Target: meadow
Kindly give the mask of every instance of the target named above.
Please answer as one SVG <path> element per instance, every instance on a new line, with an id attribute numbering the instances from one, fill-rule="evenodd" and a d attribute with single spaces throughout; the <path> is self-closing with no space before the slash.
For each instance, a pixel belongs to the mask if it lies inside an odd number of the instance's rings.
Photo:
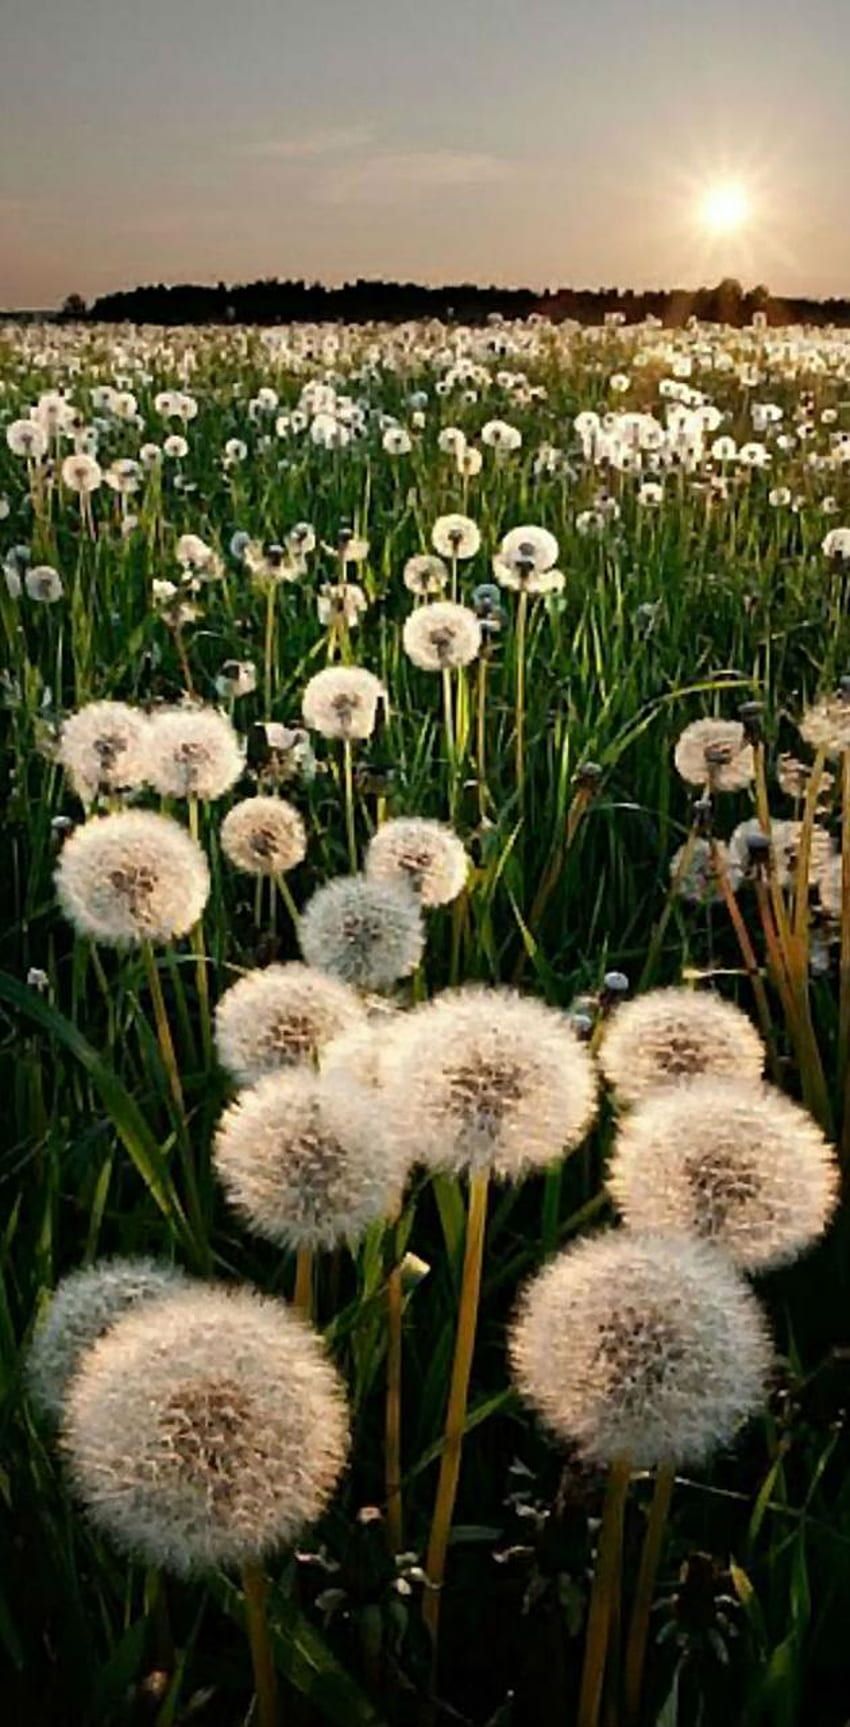
<path id="1" fill-rule="evenodd" d="M 0 1016 L 5 1130 L 0 1158 L 0 1647 L 10 1719 L 51 1727 L 136 1723 L 615 1727 L 843 1723 L 850 1593 L 848 1230 L 841 1194 L 850 1141 L 850 340 L 841 330 L 549 324 L 182 328 L 8 325 L 0 331 L 0 521 L 4 820 Z"/>

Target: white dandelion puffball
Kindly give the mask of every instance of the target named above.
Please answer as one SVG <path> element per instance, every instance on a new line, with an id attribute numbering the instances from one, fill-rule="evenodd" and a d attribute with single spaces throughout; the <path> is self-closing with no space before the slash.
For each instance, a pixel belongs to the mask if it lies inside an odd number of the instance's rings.
<path id="1" fill-rule="evenodd" d="M 172 818 L 146 811 L 128 811 L 91 818 L 70 835 L 62 849 L 54 877 L 61 909 L 78 933 L 105 944 L 119 947 L 146 942 L 161 944 L 188 933 L 201 916 L 209 894 L 210 881 L 206 858 L 194 839 Z"/>
<path id="2" fill-rule="evenodd" d="M 238 1084 L 251 1084 L 267 1073 L 293 1065 L 317 1065 L 327 1044 L 366 1022 L 366 1010 L 356 992 L 343 983 L 295 961 L 250 972 L 223 993 L 215 1012 L 215 1040 L 219 1062 Z"/>
<path id="3" fill-rule="evenodd" d="M 64 721 L 60 734 L 58 756 L 74 790 L 84 803 L 89 803 L 104 793 L 138 788 L 146 781 L 148 720 L 143 712 L 125 703 L 106 700 L 89 703 Z"/>
<path id="4" fill-rule="evenodd" d="M 149 743 L 149 781 L 159 795 L 179 798 L 218 799 L 234 785 L 243 772 L 243 759 L 237 735 L 230 721 L 212 707 L 193 708 L 187 707 L 165 710 L 154 714 L 150 720 Z"/>
<path id="5" fill-rule="evenodd" d="M 384 698 L 384 689 L 379 679 L 361 667 L 330 666 L 312 676 L 305 688 L 302 700 L 302 713 L 306 725 L 328 739 L 361 741 L 370 737 L 375 727 L 379 702 Z"/>
<path id="6" fill-rule="evenodd" d="M 842 692 L 834 696 L 825 698 L 805 712 L 800 723 L 800 732 L 805 741 L 816 750 L 823 749 L 829 756 L 838 756 L 850 748 L 850 701 Z"/>
<path id="7" fill-rule="evenodd" d="M 470 518 L 461 514 L 450 514 L 438 518 L 435 522 L 432 531 L 432 545 L 440 557 L 465 561 L 475 556 L 481 547 L 481 534 L 475 522 Z"/>
<path id="8" fill-rule="evenodd" d="M 61 475 L 63 483 L 71 490 L 80 495 L 89 495 L 100 487 L 103 477 L 100 465 L 94 457 L 82 451 L 66 456 L 62 464 Z"/>
<path id="9" fill-rule="evenodd" d="M 765 1053 L 761 1038 L 747 1015 L 735 1005 L 717 995 L 671 986 L 648 992 L 620 1005 L 609 1019 L 599 1052 L 600 1065 L 620 1104 L 632 1105 L 654 1090 L 708 1074 L 718 1079 L 757 1083 L 763 1074 Z"/>
<path id="10" fill-rule="evenodd" d="M 480 623 L 474 612 L 465 606 L 448 601 L 437 601 L 422 606 L 407 617 L 403 629 L 403 642 L 406 653 L 415 665 L 426 671 L 443 671 L 470 664 L 479 655 L 482 639 Z"/>
<path id="11" fill-rule="evenodd" d="M 557 540 L 553 534 L 542 527 L 530 525 L 514 528 L 503 537 L 499 552 L 500 561 L 519 577 L 542 573 L 551 570 L 557 562 L 559 548 Z"/>
<path id="12" fill-rule="evenodd" d="M 728 866 L 732 885 L 737 888 L 743 880 L 752 878 L 763 865 L 769 868 L 777 884 L 783 888 L 789 887 L 796 877 L 802 834 L 802 823 L 795 820 L 771 820 L 767 835 L 756 816 L 737 825 L 731 834 L 728 847 Z M 814 824 L 811 830 L 809 856 L 809 884 L 813 885 L 832 855 L 832 841 L 828 831 Z M 761 848 L 767 842 L 766 857 L 761 849 L 753 856 L 753 841 Z"/>
<path id="13" fill-rule="evenodd" d="M 47 604 L 54 604 L 63 596 L 64 587 L 60 573 L 51 565 L 37 565 L 26 570 L 24 577 L 24 587 L 29 598 L 40 603 Z"/>
<path id="14" fill-rule="evenodd" d="M 822 1234 L 837 1201 L 837 1162 L 819 1127 L 806 1111 L 771 1087 L 711 1076 L 647 1096 L 626 1119 L 618 1135 L 609 1172 L 608 1188 L 628 1227 L 672 1232 L 711 1240 L 745 1270 L 765 1270 L 790 1261 Z"/>
<path id="15" fill-rule="evenodd" d="M 526 1288 L 510 1338 L 512 1373 L 520 1392 L 559 1439 L 576 1445 L 582 1457 L 598 1466 L 629 1459 L 635 1469 L 647 1469 L 663 1462 L 696 1464 L 733 1438 L 736 1429 L 762 1405 L 771 1364 L 771 1342 L 759 1304 L 745 1282 L 724 1257 L 705 1244 L 671 1236 L 615 1230 L 584 1240 L 557 1257 Z"/>
<path id="16" fill-rule="evenodd" d="M 302 816 L 292 804 L 279 797 L 260 795 L 242 800 L 232 807 L 222 822 L 220 835 L 222 850 L 234 867 L 246 873 L 261 876 L 272 876 L 288 873 L 304 860 L 307 849 L 307 836 Z"/>
<path id="17" fill-rule="evenodd" d="M 837 919 L 841 916 L 844 897 L 844 881 L 843 860 L 840 853 L 836 853 L 824 863 L 818 875 L 817 882 L 820 903 L 827 916 Z"/>
<path id="18" fill-rule="evenodd" d="M 755 774 L 754 751 L 740 722 L 706 718 L 689 724 L 681 734 L 675 747 L 674 758 L 676 769 L 687 783 L 708 788 L 714 792 L 740 790 L 750 784 Z"/>
<path id="19" fill-rule="evenodd" d="M 670 861 L 669 870 L 672 888 L 679 897 L 694 905 L 710 904 L 722 897 L 721 874 L 729 869 L 728 847 L 721 841 L 710 842 L 702 837 L 679 848 Z"/>
<path id="20" fill-rule="evenodd" d="M 469 868 L 469 860 L 462 842 L 452 828 L 441 822 L 414 817 L 390 819 L 379 827 L 369 844 L 366 857 L 366 875 L 376 881 L 406 882 L 418 896 L 425 907 L 432 908 L 450 903 L 464 890 Z"/>
<path id="21" fill-rule="evenodd" d="M 292 1543 L 325 1509 L 340 1477 L 348 1452 L 348 1418 L 343 1387 L 317 1336 L 283 1304 L 248 1289 L 193 1287 L 122 1318 L 92 1349 L 73 1382 L 68 1398 L 63 1438 L 73 1483 L 95 1526 L 131 1556 L 185 1576 L 214 1567 L 237 1567 Z"/>
<path id="22" fill-rule="evenodd" d="M 23 419 L 11 422 L 6 428 L 6 443 L 12 454 L 33 461 L 40 461 L 46 454 L 48 447 L 48 436 L 43 426 L 34 420 Z"/>
<path id="23" fill-rule="evenodd" d="M 442 558 L 428 554 L 418 554 L 408 558 L 404 566 L 403 575 L 404 586 L 411 592 L 419 597 L 433 597 L 442 593 L 448 584 L 449 574 L 447 567 Z"/>
<path id="24" fill-rule="evenodd" d="M 321 1075 L 301 1067 L 268 1075 L 240 1094 L 225 1112 L 218 1127 L 213 1148 L 214 1167 L 230 1203 L 253 1232 L 287 1249 L 331 1249 L 342 1242 L 354 1244 L 371 1224 L 398 1207 L 408 1167 L 397 1139 L 381 1127 L 373 1092 L 338 1073 Z"/>
<path id="25" fill-rule="evenodd" d="M 30 1393 L 35 1406 L 52 1420 L 60 1419 L 70 1383 L 88 1351 L 128 1309 L 170 1295 L 185 1286 L 188 1280 L 180 1270 L 148 1258 L 115 1258 L 72 1273 L 61 1281 L 51 1299 L 47 1312 L 37 1327 L 28 1355 L 27 1374 Z"/>
<path id="26" fill-rule="evenodd" d="M 591 1057 L 564 1015 L 538 1001 L 503 989 L 472 986 L 445 992 L 401 1017 L 388 1033 L 384 1095 L 389 1116 L 414 1147 L 417 1158 L 430 1167 L 457 1172 L 467 1169 L 490 1170 L 497 1178 L 517 1180 L 536 1169 L 545 1168 L 581 1143 L 592 1122 L 596 1105 L 596 1077 Z"/>
<path id="27" fill-rule="evenodd" d="M 298 932 L 302 954 L 307 964 L 363 991 L 381 991 L 414 972 L 423 955 L 425 935 L 419 902 L 410 888 L 401 884 L 375 881 L 359 875 L 335 878 L 314 892 L 303 913 Z"/>

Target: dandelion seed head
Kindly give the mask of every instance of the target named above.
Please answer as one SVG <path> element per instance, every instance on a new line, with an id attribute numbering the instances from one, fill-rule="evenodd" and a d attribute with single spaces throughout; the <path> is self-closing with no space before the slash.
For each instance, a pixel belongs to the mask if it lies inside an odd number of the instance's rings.
<path id="1" fill-rule="evenodd" d="M 159 795 L 180 798 L 194 797 L 206 801 L 218 799 L 234 785 L 243 772 L 243 758 L 236 732 L 227 717 L 210 707 L 167 709 L 154 714 L 150 721 L 148 778 Z"/>
<path id="2" fill-rule="evenodd" d="M 341 1073 L 318 1074 L 299 1067 L 265 1076 L 238 1096 L 221 1119 L 214 1143 L 213 1162 L 229 1201 L 251 1230 L 284 1248 L 330 1249 L 342 1242 L 355 1243 L 374 1221 L 391 1213 L 400 1199 L 407 1168 L 399 1143 L 385 1130 L 375 1108 L 375 1094 Z"/>
<path id="3" fill-rule="evenodd" d="M 476 555 L 481 545 L 481 534 L 475 522 L 465 515 L 454 513 L 439 517 L 435 522 L 432 531 L 432 545 L 439 556 L 450 559 L 467 560 Z"/>
<path id="4" fill-rule="evenodd" d="M 533 573 L 540 574 L 553 568 L 557 561 L 559 548 L 557 538 L 546 529 L 535 525 L 523 525 L 510 530 L 502 539 L 499 552 L 499 561 L 521 581 Z"/>
<path id="5" fill-rule="evenodd" d="M 366 1023 L 366 1011 L 358 995 L 344 983 L 296 962 L 252 971 L 224 992 L 218 1003 L 215 1018 L 215 1039 L 219 1062 L 238 1084 L 252 1084 L 266 1074 L 292 1065 L 317 1065 L 327 1043 Z"/>
<path id="6" fill-rule="evenodd" d="M 842 692 L 824 699 L 806 710 L 800 722 L 800 734 L 812 748 L 823 751 L 830 756 L 838 756 L 850 748 L 850 699 Z"/>
<path id="7" fill-rule="evenodd" d="M 387 1034 L 385 1098 L 387 1110 L 401 1134 L 411 1140 L 417 1157 L 429 1166 L 456 1172 L 470 1169 L 491 1170 L 497 1178 L 514 1180 L 552 1163 L 581 1142 L 595 1114 L 596 1082 L 592 1060 L 567 1017 L 540 1002 L 502 989 L 469 987 L 445 992 L 401 1017 Z"/>
<path id="8" fill-rule="evenodd" d="M 329 739 L 359 741 L 370 737 L 375 727 L 379 701 L 385 698 L 381 681 L 362 667 L 330 666 L 312 676 L 305 688 L 302 700 L 302 713 L 306 725 Z"/>
<path id="9" fill-rule="evenodd" d="M 689 724 L 681 734 L 675 747 L 674 758 L 676 769 L 687 783 L 708 788 L 713 792 L 740 790 L 752 782 L 755 771 L 754 753 L 741 722 L 707 718 Z"/>
<path id="10" fill-rule="evenodd" d="M 61 909 L 78 933 L 106 945 L 119 947 L 146 942 L 161 944 L 187 933 L 199 919 L 209 894 L 209 873 L 204 853 L 188 833 L 173 819 L 149 811 L 128 811 L 92 818 L 74 830 L 63 846 L 54 877 Z"/>
<path id="11" fill-rule="evenodd" d="M 363 991 L 381 991 L 415 971 L 424 950 L 424 929 L 419 903 L 407 885 L 372 880 L 360 875 L 336 878 L 319 888 L 305 907 L 299 930 L 300 947 L 306 963 Z"/>
<path id="12" fill-rule="evenodd" d="M 26 592 L 30 599 L 43 604 L 54 604 L 61 598 L 64 592 L 64 587 L 60 574 L 52 565 L 36 565 L 27 569 L 24 575 L 24 584 Z"/>
<path id="13" fill-rule="evenodd" d="M 34 1335 L 27 1363 L 28 1386 L 34 1405 L 54 1422 L 61 1417 L 70 1384 L 83 1358 L 102 1335 L 130 1308 L 170 1295 L 184 1286 L 187 1280 L 178 1269 L 148 1258 L 114 1258 L 72 1273 L 60 1282 Z"/>
<path id="14" fill-rule="evenodd" d="M 420 597 L 432 597 L 441 594 L 446 588 L 449 578 L 449 572 L 442 558 L 427 554 L 420 554 L 410 557 L 405 564 L 403 574 L 404 586 L 411 592 Z"/>
<path id="15" fill-rule="evenodd" d="M 598 1054 L 603 1072 L 621 1104 L 632 1105 L 653 1091 L 707 1074 L 719 1079 L 758 1083 L 764 1068 L 764 1047 L 752 1022 L 738 1007 L 716 995 L 675 987 L 648 991 L 619 1006 L 610 1019 Z"/>
<path id="16" fill-rule="evenodd" d="M 415 665 L 426 671 L 442 671 L 470 664 L 480 652 L 482 636 L 480 623 L 474 612 L 465 606 L 448 601 L 436 601 L 418 608 L 407 617 L 403 629 L 403 642 L 406 653 Z"/>
<path id="17" fill-rule="evenodd" d="M 366 874 L 371 880 L 407 883 L 419 897 L 423 906 L 430 908 L 448 904 L 462 892 L 467 880 L 469 862 L 463 843 L 451 827 L 443 823 L 416 817 L 400 818 L 385 821 L 370 841 L 366 859 Z"/>
<path id="18" fill-rule="evenodd" d="M 704 905 L 713 903 L 723 896 L 718 874 L 729 867 L 728 849 L 724 843 L 719 841 L 711 842 L 703 838 L 697 838 L 687 849 L 684 845 L 675 853 L 670 863 L 670 876 L 678 896 L 692 904 Z"/>
<path id="19" fill-rule="evenodd" d="M 343 1388 L 316 1335 L 282 1304 L 246 1289 L 190 1288 L 122 1318 L 91 1350 L 71 1386 L 63 1439 L 74 1486 L 96 1527 L 133 1557 L 184 1576 L 218 1566 L 236 1567 L 290 1544 L 324 1511 L 344 1466 L 348 1448 L 348 1422 Z"/>
<path id="20" fill-rule="evenodd" d="M 728 1445 L 738 1427 L 761 1407 L 771 1363 L 770 1338 L 757 1300 L 736 1271 L 720 1253 L 702 1243 L 672 1236 L 613 1230 L 580 1242 L 549 1264 L 526 1288 L 510 1337 L 512 1373 L 520 1392 L 559 1439 L 574 1444 L 583 1458 L 600 1466 L 628 1458 L 637 1470 L 665 1462 L 698 1464 L 720 1445 Z"/>
<path id="21" fill-rule="evenodd" d="M 237 869 L 256 876 L 272 876 L 284 874 L 296 867 L 306 857 L 307 839 L 304 823 L 298 809 L 280 797 L 259 795 L 241 800 L 229 810 L 221 826 L 221 844 L 224 854 Z"/>
<path id="22" fill-rule="evenodd" d="M 148 723 L 147 717 L 142 711 L 122 702 L 100 701 L 88 704 L 64 720 L 60 734 L 58 756 L 74 790 L 85 804 L 103 793 L 138 788 L 146 779 Z"/>
<path id="23" fill-rule="evenodd" d="M 696 1236 L 713 1242 L 743 1269 L 763 1271 L 791 1261 L 823 1233 L 837 1198 L 837 1165 L 821 1130 L 807 1112 L 771 1087 L 711 1076 L 646 1096 L 620 1126 L 609 1173 L 609 1190 L 628 1227 Z"/>

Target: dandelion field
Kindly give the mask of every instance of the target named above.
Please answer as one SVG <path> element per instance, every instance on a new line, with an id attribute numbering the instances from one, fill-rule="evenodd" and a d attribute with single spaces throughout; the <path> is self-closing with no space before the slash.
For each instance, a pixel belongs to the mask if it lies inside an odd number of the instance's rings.
<path id="1" fill-rule="evenodd" d="M 0 331 L 0 508 L 4 828 L 1 1015 L 6 1130 L 0 1155 L 0 1356 L 2 1360 L 0 1646 L 12 1719 L 39 1723 L 473 1724 L 842 1723 L 850 1576 L 847 1217 L 840 1197 L 850 1152 L 850 342 L 832 330 L 555 326 L 527 323 L 202 329 L 11 325 Z"/>

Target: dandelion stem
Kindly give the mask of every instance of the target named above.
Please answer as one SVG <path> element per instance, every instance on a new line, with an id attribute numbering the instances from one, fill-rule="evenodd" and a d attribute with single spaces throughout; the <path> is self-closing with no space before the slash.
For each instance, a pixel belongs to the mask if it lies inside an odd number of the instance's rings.
<path id="1" fill-rule="evenodd" d="M 625 1727 L 636 1727 L 639 1718 L 644 1669 L 654 1589 L 663 1546 L 666 1524 L 675 1481 L 675 1467 L 666 1461 L 658 1466 L 640 1561 L 627 1643 L 625 1665 Z"/>
<path id="2" fill-rule="evenodd" d="M 488 654 L 482 651 L 479 657 L 477 669 L 476 736 L 476 762 L 479 817 L 482 822 L 485 818 L 489 796 L 486 777 L 486 719 Z"/>
<path id="3" fill-rule="evenodd" d="M 385 1439 L 385 1465 L 387 1536 L 391 1552 L 398 1553 L 403 1546 L 403 1512 L 401 1458 L 401 1401 L 403 1350 L 403 1290 L 401 1266 L 395 1262 L 390 1270 L 387 1281 L 387 1341 Z M 393 1254 L 396 1261 L 398 1252 L 397 1232 L 393 1228 Z"/>
<path id="4" fill-rule="evenodd" d="M 300 913 L 288 884 L 283 873 L 273 876 L 272 881 L 280 895 L 291 919 L 296 934 L 300 925 Z"/>
<path id="5" fill-rule="evenodd" d="M 611 1626 L 618 1610 L 624 1515 L 631 1475 L 629 1459 L 620 1459 L 612 1463 L 606 1486 L 598 1548 L 588 1616 L 584 1662 L 576 1727 L 597 1727 L 602 1697 Z"/>
<path id="6" fill-rule="evenodd" d="M 246 1623 L 252 1659 L 257 1710 L 257 1727 L 278 1727 L 278 1688 L 267 1614 L 268 1581 L 261 1567 L 250 1562 L 243 1567 L 242 1578 L 245 1602 Z"/>
<path id="7" fill-rule="evenodd" d="M 190 940 L 196 960 L 196 983 L 198 999 L 203 1057 L 205 1069 L 209 1070 L 212 1064 L 212 1043 L 209 986 L 207 967 L 207 958 L 204 945 L 203 916 L 193 927 L 190 933 Z M 191 795 L 188 800 L 190 832 L 196 843 L 200 844 L 199 802 L 197 796 Z"/>
<path id="8" fill-rule="evenodd" d="M 163 991 L 155 958 L 150 943 L 143 942 L 142 953 L 154 1014 L 159 1046 L 169 1082 L 172 1098 L 178 1113 L 181 1129 L 186 1132 L 186 1111 L 175 1050 L 169 1023 Z"/>
<path id="9" fill-rule="evenodd" d="M 428 1581 L 423 1604 L 423 1617 L 432 1640 L 433 1652 L 436 1658 L 441 1596 L 448 1543 L 458 1486 L 470 1375 L 476 1334 L 487 1210 L 489 1171 L 473 1171 L 470 1176 L 466 1238 L 454 1355 L 439 1478 L 425 1565 Z"/>
<path id="10" fill-rule="evenodd" d="M 268 586 L 266 604 L 264 657 L 264 691 L 266 714 L 270 715 L 274 692 L 273 685 L 276 585 L 272 581 Z"/>
<path id="11" fill-rule="evenodd" d="M 528 607 L 528 592 L 523 588 L 519 593 L 516 630 L 516 729 L 515 736 L 516 758 L 516 780 L 520 806 L 524 797 L 525 771 L 525 661 Z"/>
<path id="12" fill-rule="evenodd" d="M 781 1083 L 781 1073 L 774 1035 L 769 1003 L 757 958 L 728 875 L 728 871 L 721 858 L 716 842 L 710 841 L 712 867 L 737 938 L 746 970 L 752 986 L 763 1037 L 767 1048 L 770 1070 L 775 1083 Z"/>
<path id="13" fill-rule="evenodd" d="M 345 816 L 349 863 L 352 874 L 357 874 L 358 864 L 355 821 L 352 745 L 350 738 L 344 738 L 343 743 L 343 761 Z"/>
<path id="14" fill-rule="evenodd" d="M 312 1317 L 313 1297 L 313 1256 L 310 1248 L 302 1247 L 297 1250 L 295 1283 L 293 1297 L 293 1309 L 308 1320 Z"/>
<path id="15" fill-rule="evenodd" d="M 450 819 L 454 818 L 456 791 L 456 753 L 452 675 L 450 667 L 444 667 L 442 671 L 444 720 L 449 786 L 449 807 Z"/>
<path id="16" fill-rule="evenodd" d="M 685 878 L 693 857 L 698 831 L 694 825 L 689 832 L 669 887 L 664 906 L 651 938 L 639 985 L 639 991 L 647 988 L 653 977 L 663 943 L 669 921 L 681 885 Z"/>

